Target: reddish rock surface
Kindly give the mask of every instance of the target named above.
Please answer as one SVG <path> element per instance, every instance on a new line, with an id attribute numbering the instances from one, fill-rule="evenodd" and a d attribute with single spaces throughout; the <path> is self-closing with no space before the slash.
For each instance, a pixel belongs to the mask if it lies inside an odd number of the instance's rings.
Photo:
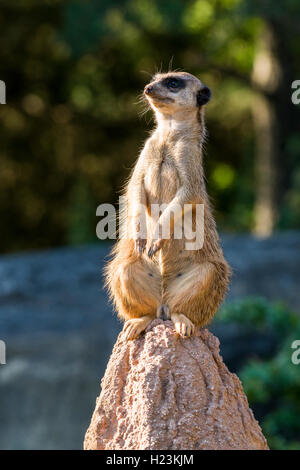
<path id="1" fill-rule="evenodd" d="M 102 391 L 97 400 L 91 423 L 86 433 L 84 445 L 84 449 L 113 450 L 121 449 L 128 450 L 146 449 L 157 450 L 246 449 L 268 449 L 267 443 L 257 422 L 254 418 L 238 377 L 228 371 L 219 354 L 219 340 L 206 329 L 199 330 L 192 338 L 182 339 L 176 335 L 172 323 L 156 319 L 148 326 L 146 333 L 136 340 L 125 343 L 121 332 L 115 345 L 102 382 Z"/>

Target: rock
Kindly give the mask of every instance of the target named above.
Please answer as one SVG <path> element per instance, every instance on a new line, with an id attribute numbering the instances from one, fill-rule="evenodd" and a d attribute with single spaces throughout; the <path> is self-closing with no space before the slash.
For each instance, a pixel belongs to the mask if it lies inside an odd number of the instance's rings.
<path id="1" fill-rule="evenodd" d="M 176 335 L 172 322 L 156 319 L 148 326 L 146 333 L 134 341 L 126 342 L 120 333 L 111 356 L 102 383 L 102 390 L 85 437 L 84 446 L 85 450 L 181 450 L 228 449 L 267 450 L 268 446 L 258 423 L 254 418 L 238 377 L 228 371 L 219 353 L 219 340 L 206 329 L 199 329 L 194 337 L 183 339 Z"/>

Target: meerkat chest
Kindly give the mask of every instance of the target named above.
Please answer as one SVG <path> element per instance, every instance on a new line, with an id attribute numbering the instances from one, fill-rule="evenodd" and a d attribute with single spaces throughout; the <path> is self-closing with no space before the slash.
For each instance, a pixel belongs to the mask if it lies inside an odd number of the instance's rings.
<path id="1" fill-rule="evenodd" d="M 145 188 L 147 196 L 148 204 L 160 203 L 169 203 L 175 195 L 179 187 L 180 182 L 177 168 L 174 159 L 166 152 L 162 152 L 161 158 L 151 162 L 147 169 L 144 181 Z"/>

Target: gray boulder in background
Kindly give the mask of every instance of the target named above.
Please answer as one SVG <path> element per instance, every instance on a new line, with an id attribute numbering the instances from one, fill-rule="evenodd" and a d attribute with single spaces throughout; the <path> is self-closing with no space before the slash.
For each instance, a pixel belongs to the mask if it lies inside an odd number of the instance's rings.
<path id="1" fill-rule="evenodd" d="M 113 313 L 103 288 L 102 269 L 109 252 L 109 245 L 100 243 L 98 245 L 76 248 L 64 248 L 31 254 L 2 256 L 0 260 L 0 339 L 5 341 L 7 350 L 6 364 L 0 366 L 0 449 L 80 449 L 99 391 L 99 384 L 114 343 L 122 326 Z M 286 233 L 277 235 L 265 240 L 259 240 L 249 236 L 235 236 L 227 235 L 222 237 L 224 252 L 234 272 L 228 300 L 250 295 L 263 296 L 271 300 L 282 300 L 295 310 L 299 310 L 300 304 L 299 286 L 300 282 L 300 233 Z M 237 368 L 242 357 L 263 353 L 273 345 L 265 339 L 255 336 L 241 337 L 239 330 L 232 326 L 216 325 L 213 329 L 220 339 L 224 360 L 231 370 Z"/>

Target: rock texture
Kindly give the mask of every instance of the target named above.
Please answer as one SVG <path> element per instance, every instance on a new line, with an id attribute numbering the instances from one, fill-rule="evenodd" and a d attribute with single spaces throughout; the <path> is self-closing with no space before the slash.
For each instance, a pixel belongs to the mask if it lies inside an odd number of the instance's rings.
<path id="1" fill-rule="evenodd" d="M 219 353 L 219 340 L 206 329 L 198 330 L 195 336 L 185 339 L 179 338 L 175 333 L 172 322 L 165 322 L 157 319 L 150 324 L 145 334 L 135 341 L 125 342 L 121 333 L 114 348 L 102 382 L 102 390 L 85 437 L 84 448 L 88 450 L 135 450 L 140 449 L 163 450 L 241 449 L 256 450 L 268 449 L 267 443 L 257 422 L 254 418 L 238 377 L 228 371 Z"/>

